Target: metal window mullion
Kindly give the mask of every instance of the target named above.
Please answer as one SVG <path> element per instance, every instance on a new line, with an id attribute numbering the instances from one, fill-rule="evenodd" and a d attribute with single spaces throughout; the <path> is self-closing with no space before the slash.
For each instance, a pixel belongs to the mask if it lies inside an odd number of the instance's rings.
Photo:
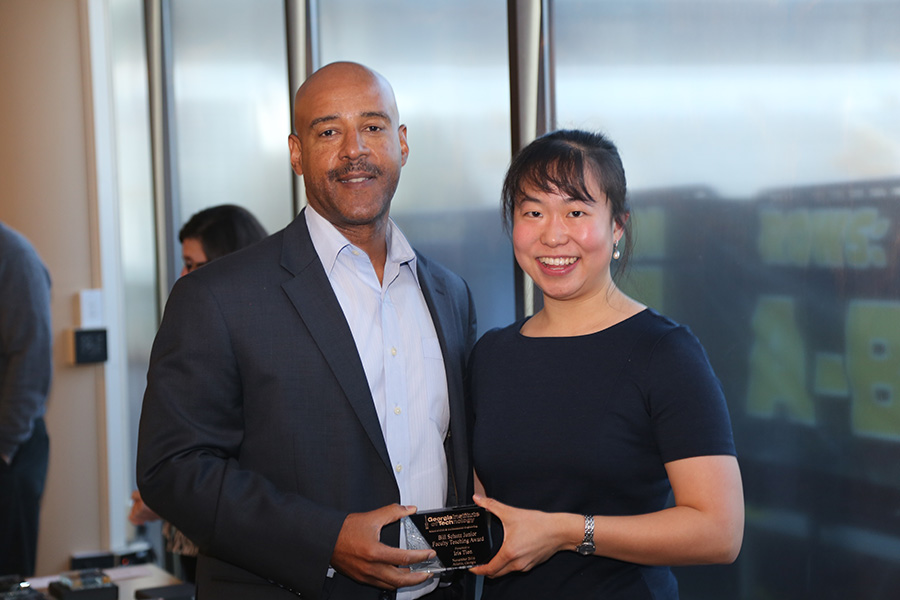
<path id="1" fill-rule="evenodd" d="M 550 48 L 550 0 L 508 0 L 508 16 L 511 116 L 511 143 L 513 155 L 538 136 L 546 133 L 555 121 L 555 104 L 552 95 L 552 68 Z M 541 295 L 529 277 L 514 262 L 515 310 L 517 319 L 533 314 L 539 307 Z"/>
<path id="2" fill-rule="evenodd" d="M 172 62 L 170 8 L 168 0 L 145 0 L 145 15 L 147 46 L 154 209 L 156 220 L 157 284 L 159 318 L 178 273 L 178 253 L 173 251 L 176 247 L 177 230 L 176 217 L 181 216 L 176 184 L 177 164 L 175 148 L 171 138 L 175 130 L 172 97 Z"/>
<path id="3" fill-rule="evenodd" d="M 285 14 L 288 66 L 289 97 L 288 104 L 293 110 L 294 93 L 303 81 L 320 66 L 319 35 L 318 0 L 285 0 Z M 292 192 L 293 211 L 296 215 L 306 203 L 305 189 L 299 176 L 292 175 Z M 293 112 L 290 117 L 293 124 Z"/>

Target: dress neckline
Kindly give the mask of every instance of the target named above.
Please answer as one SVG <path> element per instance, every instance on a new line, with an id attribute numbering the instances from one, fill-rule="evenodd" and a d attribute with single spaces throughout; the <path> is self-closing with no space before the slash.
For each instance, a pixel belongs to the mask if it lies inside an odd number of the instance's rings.
<path id="1" fill-rule="evenodd" d="M 522 333 L 522 329 L 527 321 L 531 319 L 531 316 L 527 317 L 518 322 L 515 334 L 520 338 L 531 340 L 574 339 L 581 338 L 586 338 L 599 335 L 608 332 L 625 324 L 652 310 L 649 306 L 644 308 L 632 315 L 597 331 L 584 334 L 565 336 L 529 336 Z"/>

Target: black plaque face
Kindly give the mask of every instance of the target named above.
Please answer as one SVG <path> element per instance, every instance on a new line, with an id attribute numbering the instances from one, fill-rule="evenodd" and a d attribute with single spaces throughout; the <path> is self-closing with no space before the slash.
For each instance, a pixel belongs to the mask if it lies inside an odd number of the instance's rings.
<path id="1" fill-rule="evenodd" d="M 420 572 L 439 572 L 455 569 L 469 568 L 489 562 L 493 555 L 491 540 L 490 515 L 484 508 L 472 505 L 417 513 L 404 518 L 407 544 L 407 549 L 433 549 L 437 556 L 431 560 L 409 566 L 410 570 Z"/>

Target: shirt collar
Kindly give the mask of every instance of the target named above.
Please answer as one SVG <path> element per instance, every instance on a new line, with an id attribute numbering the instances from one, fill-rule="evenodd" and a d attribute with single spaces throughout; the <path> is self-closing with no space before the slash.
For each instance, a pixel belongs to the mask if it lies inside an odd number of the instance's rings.
<path id="1" fill-rule="evenodd" d="M 311 240 L 327 274 L 331 274 L 338 256 L 343 249 L 348 247 L 355 248 L 334 226 L 308 204 L 304 213 Z M 419 286 L 416 255 L 412 247 L 398 226 L 389 218 L 386 236 L 388 251 L 387 262 L 399 265 L 408 264 Z M 385 272 L 389 271 L 386 264 Z"/>

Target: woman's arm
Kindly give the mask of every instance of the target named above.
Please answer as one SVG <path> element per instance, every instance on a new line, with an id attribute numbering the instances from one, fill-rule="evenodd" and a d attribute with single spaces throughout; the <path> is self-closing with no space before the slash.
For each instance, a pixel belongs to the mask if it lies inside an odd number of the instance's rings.
<path id="1" fill-rule="evenodd" d="M 728 563 L 735 561 L 741 547 L 744 521 L 744 506 L 740 472 L 736 458 L 722 455 L 688 458 L 667 463 L 666 468 L 675 499 L 675 506 L 657 512 L 632 516 L 611 516 L 595 515 L 595 554 L 644 565 L 686 565 Z M 584 538 L 584 519 L 582 515 L 567 513 L 552 513 L 514 508 L 492 499 L 476 495 L 475 502 L 497 516 L 504 525 L 504 542 L 499 552 L 488 564 L 471 569 L 474 574 L 496 577 L 515 571 L 526 571 L 547 560 L 558 551 L 574 551 Z"/>
<path id="2" fill-rule="evenodd" d="M 742 543 L 744 520 L 744 508 L 741 478 L 737 460 L 732 456 L 702 456 L 675 461 L 665 464 L 675 500 L 675 506 L 655 513 L 625 517 L 595 517 L 595 535 L 596 553 L 621 560 L 650 565 L 686 565 L 731 563 L 736 559 Z"/>

